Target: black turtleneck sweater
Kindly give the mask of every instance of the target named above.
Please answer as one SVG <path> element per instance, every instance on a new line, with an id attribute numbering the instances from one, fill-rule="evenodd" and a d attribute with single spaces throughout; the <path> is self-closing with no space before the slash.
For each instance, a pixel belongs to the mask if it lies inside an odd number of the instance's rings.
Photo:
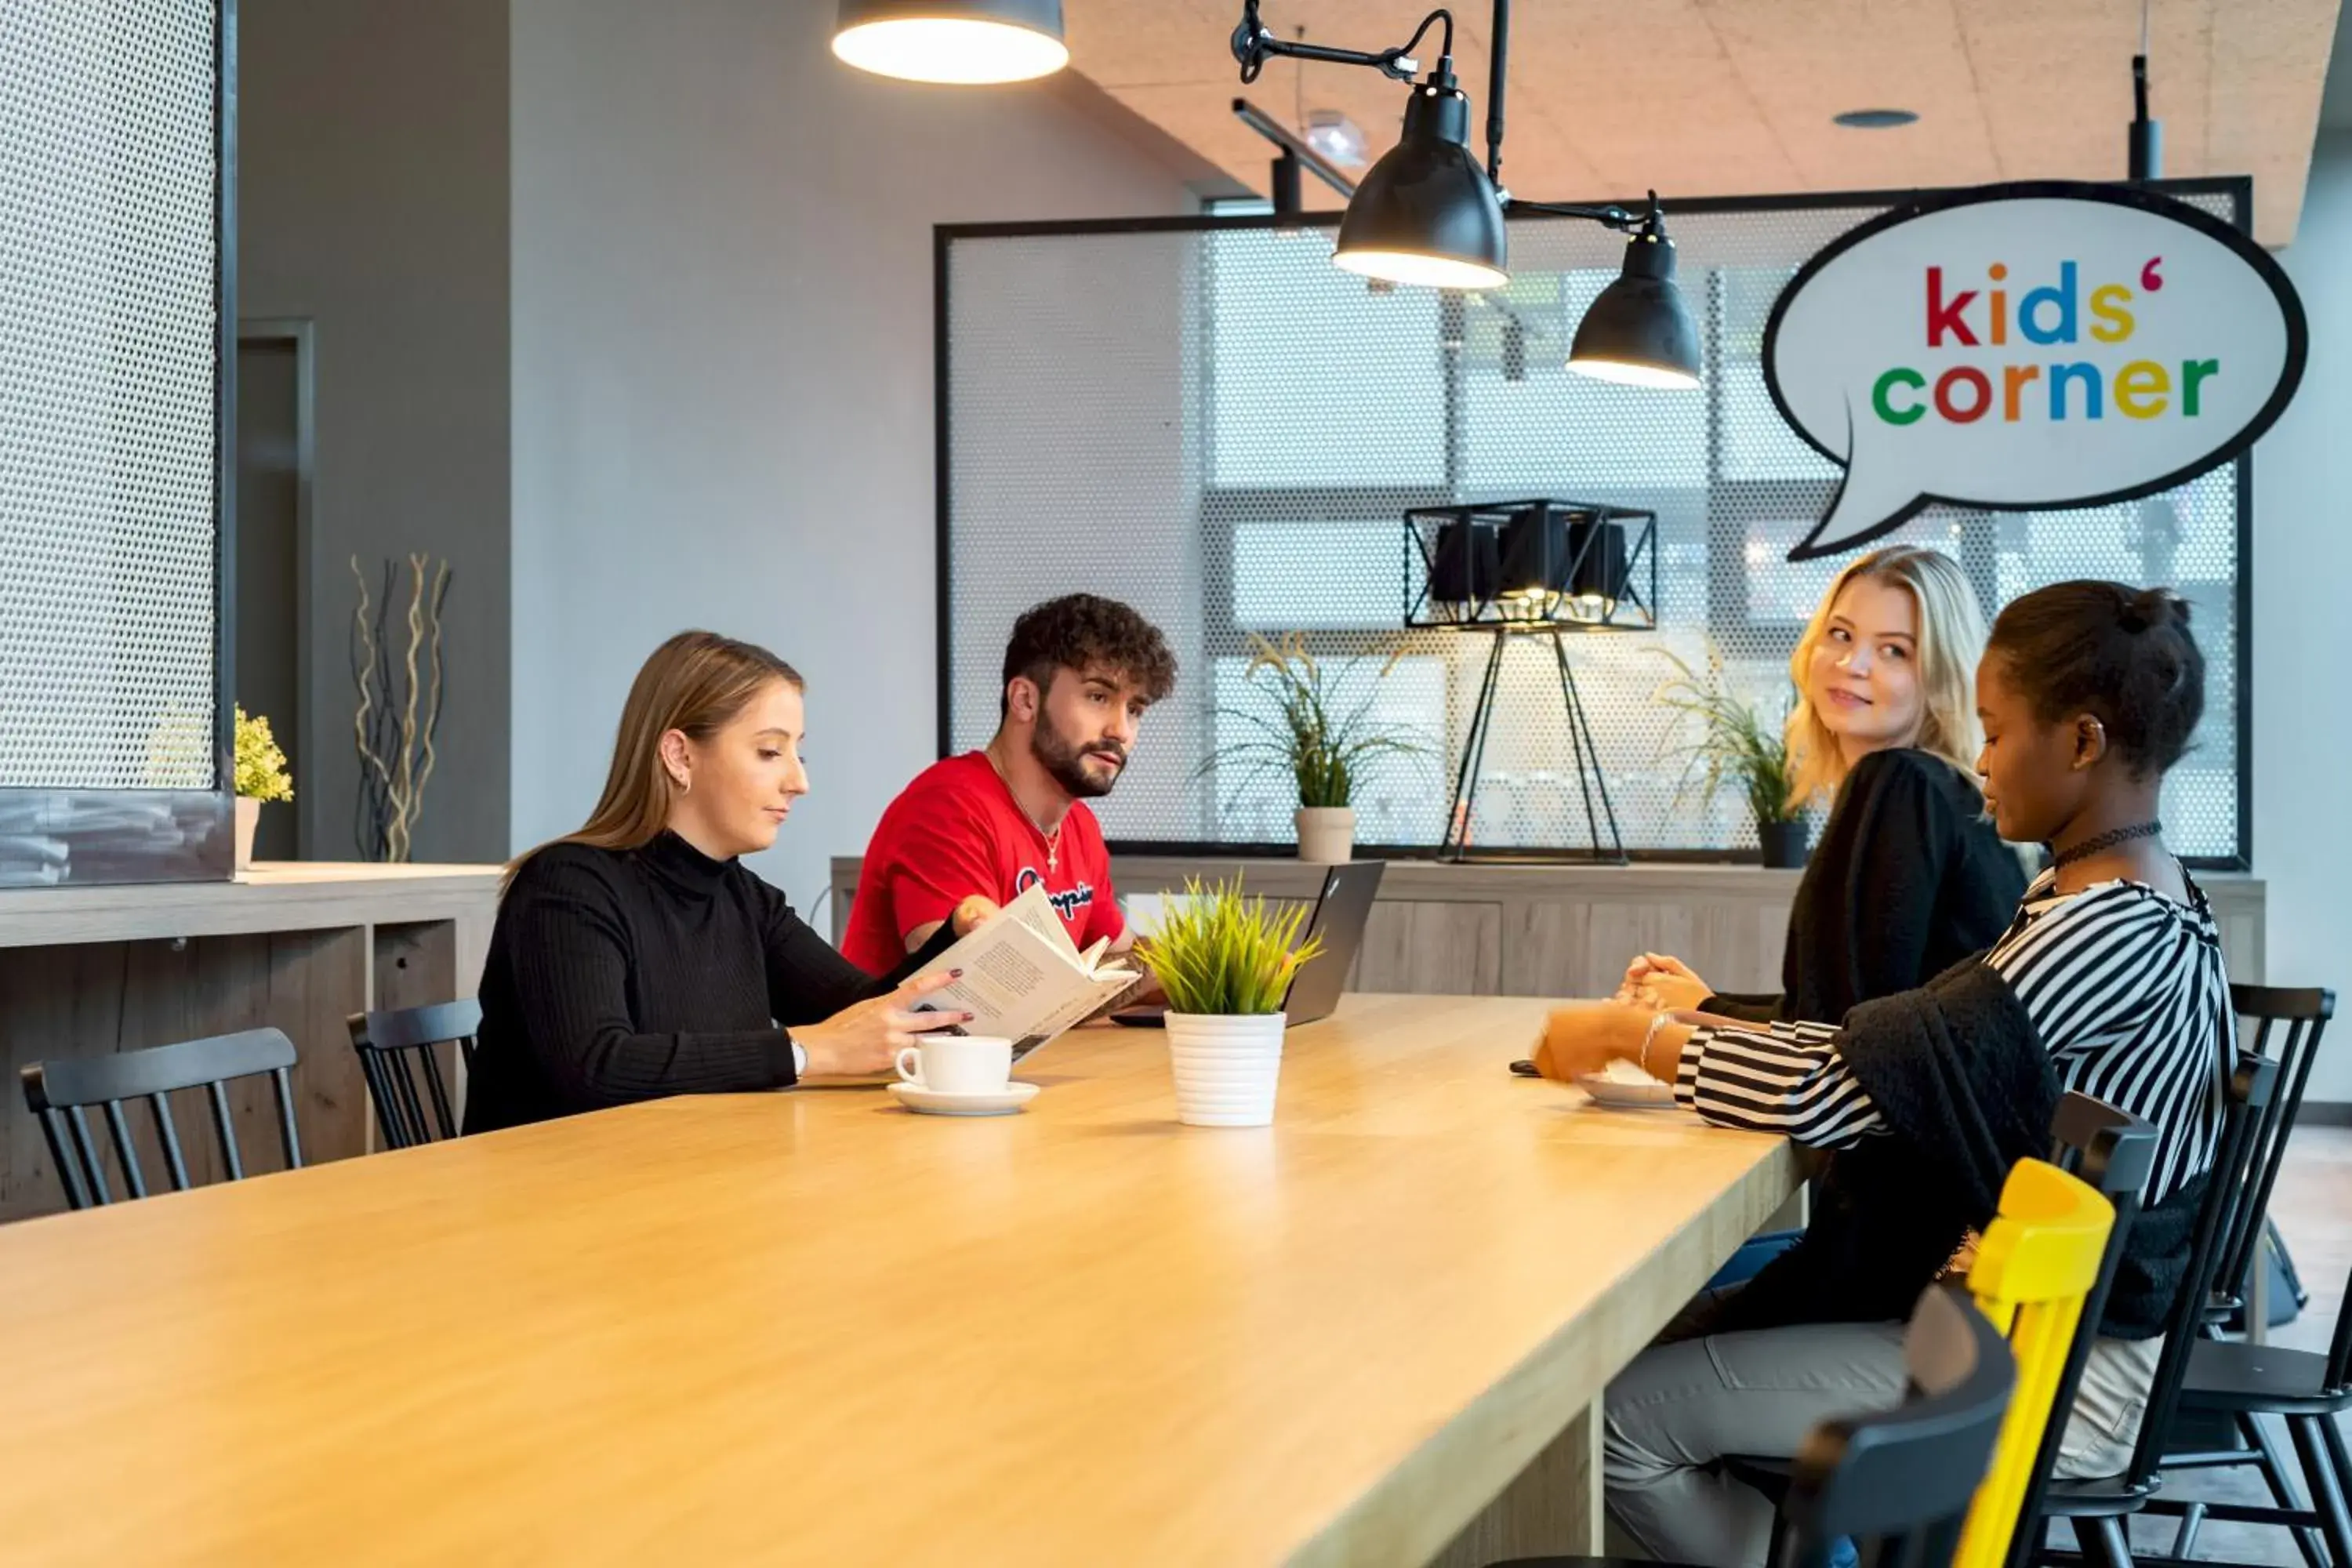
<path id="1" fill-rule="evenodd" d="M 1867 754 L 1849 773 L 1793 900 L 1784 955 L 1783 991 L 1780 995 L 1718 995 L 1705 1002 L 1704 1010 L 1752 1022 L 1811 1020 L 1835 1024 L 1860 1004 L 1911 990 L 1999 940 L 2015 911 L 2027 880 L 2019 860 L 1985 818 L 1982 797 L 1972 783 L 1949 763 L 1919 749 L 1895 748 Z"/>
<path id="2" fill-rule="evenodd" d="M 484 1131 L 675 1094 L 764 1090 L 796 1081 L 788 1028 L 822 1020 L 857 1001 L 887 992 L 929 954 L 929 950 L 878 981 L 842 957 L 791 910 L 781 892 L 734 860 L 715 861 L 667 832 L 640 849 L 617 851 L 556 843 L 533 854 L 517 872 L 499 906 L 480 991 L 483 1017 L 468 1083 L 465 1131 Z"/>

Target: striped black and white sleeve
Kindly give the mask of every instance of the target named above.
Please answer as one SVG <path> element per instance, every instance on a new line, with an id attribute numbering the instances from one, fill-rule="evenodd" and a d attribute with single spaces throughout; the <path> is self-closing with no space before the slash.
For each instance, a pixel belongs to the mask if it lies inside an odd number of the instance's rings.
<path id="1" fill-rule="evenodd" d="M 1677 1102 L 1716 1124 L 1748 1131 L 1783 1133 L 1808 1145 L 1833 1149 L 1848 1147 L 1885 1127 L 1879 1112 L 1834 1046 L 1837 1029 L 1819 1024 L 1777 1022 L 1765 1026 L 1702 1026 L 1694 1032 L 1681 1052 L 1675 1090 Z"/>

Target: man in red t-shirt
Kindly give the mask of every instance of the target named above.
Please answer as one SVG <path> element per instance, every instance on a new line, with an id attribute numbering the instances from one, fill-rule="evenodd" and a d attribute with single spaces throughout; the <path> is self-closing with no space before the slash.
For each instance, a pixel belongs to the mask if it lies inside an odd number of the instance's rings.
<path id="1" fill-rule="evenodd" d="M 1083 800 L 1108 794 L 1122 773 L 1144 710 L 1173 688 L 1177 663 L 1159 631 L 1126 605 L 1082 593 L 1039 604 L 1017 620 L 1004 658 L 1000 726 L 985 748 L 941 761 L 917 777 L 887 809 L 867 847 L 842 952 L 876 974 L 888 971 L 952 919 L 959 933 L 1041 881 L 1079 950 L 1104 937 L 1121 951 L 1129 940 L 1114 897 L 1108 854 L 1098 826 Z"/>

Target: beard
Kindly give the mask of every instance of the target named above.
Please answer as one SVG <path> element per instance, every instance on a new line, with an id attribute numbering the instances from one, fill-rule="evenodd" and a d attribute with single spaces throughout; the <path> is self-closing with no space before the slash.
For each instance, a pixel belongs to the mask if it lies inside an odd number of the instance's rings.
<path id="1" fill-rule="evenodd" d="M 1034 756 L 1066 794 L 1075 799 L 1091 799 L 1108 795 L 1114 786 L 1126 761 L 1126 750 L 1115 742 L 1104 740 L 1081 748 L 1055 729 L 1050 717 L 1042 711 L 1033 731 L 1031 749 Z M 1088 773 L 1084 763 L 1091 753 L 1105 753 L 1116 757 L 1120 766 L 1106 779 Z"/>

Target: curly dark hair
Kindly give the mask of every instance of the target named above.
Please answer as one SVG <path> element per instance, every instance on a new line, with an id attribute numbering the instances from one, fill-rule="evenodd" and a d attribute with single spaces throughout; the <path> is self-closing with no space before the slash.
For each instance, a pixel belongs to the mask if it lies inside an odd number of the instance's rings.
<path id="1" fill-rule="evenodd" d="M 2162 587 L 2137 589 L 2113 582 L 2078 581 L 2056 584 L 2021 596 L 2000 611 L 1990 636 L 1987 651 L 2002 657 L 2006 675 L 2046 724 L 2081 711 L 2096 715 L 2132 774 L 2164 773 L 2185 753 L 2203 711 L 2205 661 L 2189 629 L 2190 607 L 2178 594 Z"/>
<path id="2" fill-rule="evenodd" d="M 1139 685 L 1147 700 L 1158 702 L 1174 687 L 1178 665 L 1160 631 L 1126 605 L 1083 592 L 1057 597 L 1032 607 L 1016 620 L 1005 652 L 1000 692 L 1000 717 L 1007 706 L 1003 689 L 1015 678 L 1026 678 L 1045 692 L 1056 669 L 1109 668 Z"/>

